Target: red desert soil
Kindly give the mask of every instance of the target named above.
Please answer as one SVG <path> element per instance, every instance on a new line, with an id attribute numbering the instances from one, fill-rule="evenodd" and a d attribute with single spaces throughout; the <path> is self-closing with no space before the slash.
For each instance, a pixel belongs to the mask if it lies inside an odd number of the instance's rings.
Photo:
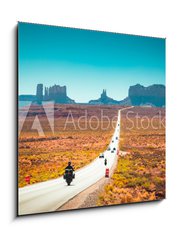
<path id="1" fill-rule="evenodd" d="M 79 105 L 62 105 L 56 104 L 54 111 L 54 133 L 52 132 L 44 111 L 41 106 L 32 106 L 29 111 L 19 136 L 19 147 L 18 172 L 19 188 L 28 184 L 24 181 L 26 176 L 31 176 L 30 183 L 31 184 L 57 178 L 64 173 L 64 169 L 70 159 L 76 170 L 88 164 L 98 156 L 108 145 L 114 129 L 117 116 L 118 109 L 123 108 L 120 106 L 101 106 Z M 37 131 L 31 129 L 35 118 L 37 115 L 45 134 L 44 136 L 39 136 Z M 25 108 L 19 109 L 19 115 L 23 112 Z M 19 122 L 21 122 L 22 118 L 19 118 Z"/>

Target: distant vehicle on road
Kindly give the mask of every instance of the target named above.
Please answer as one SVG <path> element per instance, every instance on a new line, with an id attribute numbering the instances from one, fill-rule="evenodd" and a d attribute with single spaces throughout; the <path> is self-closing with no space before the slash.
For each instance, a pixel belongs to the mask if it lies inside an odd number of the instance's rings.
<path id="1" fill-rule="evenodd" d="M 118 140 L 118 137 L 116 137 L 116 140 Z"/>
<path id="2" fill-rule="evenodd" d="M 114 147 L 113 150 L 114 151 L 117 149 Z"/>
<path id="3" fill-rule="evenodd" d="M 108 147 L 107 151 L 110 151 L 111 149 L 112 148 Z"/>
<path id="4" fill-rule="evenodd" d="M 104 158 L 104 154 L 102 153 L 100 153 L 99 158 Z"/>
<path id="5" fill-rule="evenodd" d="M 114 150 L 111 150 L 111 153 L 114 153 Z"/>

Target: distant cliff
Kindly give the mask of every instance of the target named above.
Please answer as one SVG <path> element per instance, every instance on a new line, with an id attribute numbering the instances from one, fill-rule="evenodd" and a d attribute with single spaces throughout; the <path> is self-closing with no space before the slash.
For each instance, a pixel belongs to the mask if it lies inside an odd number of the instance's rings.
<path id="1" fill-rule="evenodd" d="M 148 105 L 159 107 L 164 107 L 165 105 L 165 87 L 164 85 L 156 84 L 146 87 L 143 86 L 139 84 L 132 86 L 130 86 L 128 96 L 131 102 L 131 104 L 135 106 Z"/>
<path id="2" fill-rule="evenodd" d="M 43 100 L 46 101 L 53 100 L 57 103 L 67 103 L 74 104 L 75 102 L 74 100 L 70 99 L 67 95 L 67 90 L 66 86 L 63 86 L 57 85 L 56 84 L 52 86 L 48 88 L 49 87 L 45 87 L 45 93 L 43 97 Z"/>
<path id="3" fill-rule="evenodd" d="M 165 105 L 165 86 L 163 85 L 156 84 L 146 87 L 143 86 L 139 84 L 133 86 L 130 86 L 128 93 L 128 96 L 124 99 L 120 101 L 115 100 L 107 96 L 106 91 L 107 90 L 103 90 L 103 91 L 100 98 L 96 100 L 93 100 L 89 101 L 89 104 L 94 104 L 94 105 L 98 104 L 117 105 L 121 105 L 130 106 L 128 105 L 137 106 L 147 106 L 160 107 L 164 107 Z"/>
<path id="4" fill-rule="evenodd" d="M 137 106 L 145 106 L 164 107 L 165 105 L 165 86 L 160 84 L 156 84 L 146 87 L 143 86 L 139 84 L 137 84 L 133 86 L 130 86 L 127 97 L 121 101 L 115 100 L 107 96 L 106 90 L 104 90 L 101 94 L 100 98 L 99 98 L 95 100 L 91 100 L 90 99 L 89 104 L 94 105 L 121 105 L 130 106 L 128 105 Z M 43 84 L 38 84 L 37 86 L 36 95 L 20 95 L 19 98 L 20 101 L 31 101 L 35 102 L 40 103 L 43 101 L 53 101 L 56 103 L 71 104 L 75 104 L 75 101 L 71 99 L 67 96 L 67 91 L 66 86 L 63 86 L 55 85 L 48 88 L 46 87 L 43 95 Z"/>
<path id="5" fill-rule="evenodd" d="M 31 101 L 40 104 L 43 102 L 41 101 L 53 101 L 56 103 L 71 104 L 75 104 L 75 101 L 68 97 L 67 95 L 67 91 L 66 86 L 62 86 L 62 87 L 58 85 L 54 85 L 48 88 L 49 87 L 45 87 L 45 91 L 43 95 L 43 84 L 37 84 L 36 93 L 36 95 L 20 95 L 19 97 L 19 101 Z"/>
<path id="6" fill-rule="evenodd" d="M 95 100 L 91 100 L 90 99 L 89 104 L 96 105 L 104 105 L 102 104 L 109 105 L 118 105 L 119 103 L 119 101 L 117 101 L 107 96 L 106 90 L 103 90 L 103 91 L 100 98 Z"/>

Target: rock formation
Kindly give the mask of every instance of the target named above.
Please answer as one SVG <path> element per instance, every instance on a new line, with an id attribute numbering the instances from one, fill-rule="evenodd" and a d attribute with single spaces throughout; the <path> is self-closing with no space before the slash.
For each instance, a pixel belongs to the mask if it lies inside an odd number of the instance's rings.
<path id="1" fill-rule="evenodd" d="M 75 101 L 71 99 L 67 96 L 67 93 L 66 86 L 63 86 L 56 85 L 49 87 L 45 87 L 45 92 L 43 100 L 46 101 L 54 100 L 57 103 L 75 103 Z"/>
<path id="2" fill-rule="evenodd" d="M 44 91 L 43 101 L 55 101 L 55 103 L 71 103 L 69 104 L 75 103 L 75 101 L 71 99 L 67 96 L 67 91 L 66 86 L 61 87 L 61 86 L 55 84 L 55 85 L 48 88 L 49 87 L 45 87 L 45 93 Z M 38 88 L 38 85 L 37 86 Z"/>
<path id="3" fill-rule="evenodd" d="M 107 96 L 106 90 L 103 90 L 102 94 L 101 92 L 101 97 L 99 99 L 95 100 L 91 100 L 90 99 L 89 104 L 97 105 L 95 104 L 101 104 L 114 105 L 119 104 L 119 101 L 117 101 Z"/>
<path id="4" fill-rule="evenodd" d="M 53 101 L 56 103 L 73 104 L 75 104 L 75 101 L 71 99 L 67 96 L 67 91 L 66 86 L 60 87 L 62 86 L 56 85 L 52 86 L 48 88 L 49 87 L 45 87 L 44 95 L 43 92 L 43 84 L 37 84 L 36 93 L 36 95 L 21 95 L 18 97 L 19 101 L 31 101 L 34 103 L 36 103 L 41 104 L 43 100 L 44 101 Z"/>
<path id="5" fill-rule="evenodd" d="M 43 100 L 43 84 L 37 84 L 36 95 L 36 100 L 38 104 L 41 104 Z"/>
<path id="6" fill-rule="evenodd" d="M 130 100 L 132 105 L 137 106 L 147 105 L 159 107 L 164 107 L 165 105 L 165 87 L 164 85 L 156 84 L 146 87 L 143 86 L 139 84 L 132 86 L 129 88 L 129 92 L 128 96 Z"/>
<path id="7" fill-rule="evenodd" d="M 89 104 L 96 105 L 104 105 L 102 104 L 111 105 L 121 105 L 128 106 L 126 105 L 139 106 L 145 106 L 164 107 L 165 105 L 165 86 L 160 84 L 156 84 L 146 87 L 143 86 L 139 84 L 137 84 L 133 86 L 130 86 L 128 93 L 128 97 L 127 97 L 121 101 L 118 101 L 111 98 L 107 96 L 106 90 L 104 89 L 99 99 L 89 101 Z M 41 104 L 42 101 L 55 101 L 55 103 L 71 104 L 75 104 L 75 101 L 71 99 L 67 96 L 67 91 L 66 86 L 62 86 L 56 85 L 49 87 L 45 87 L 44 94 L 43 96 L 43 84 L 38 84 L 37 87 L 36 91 L 36 95 L 20 95 L 19 98 L 20 101 L 32 101 Z"/>

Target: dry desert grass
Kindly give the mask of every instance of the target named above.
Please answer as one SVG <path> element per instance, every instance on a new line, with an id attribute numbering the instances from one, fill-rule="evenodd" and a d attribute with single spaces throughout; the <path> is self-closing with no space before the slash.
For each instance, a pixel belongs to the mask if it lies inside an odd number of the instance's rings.
<path id="1" fill-rule="evenodd" d="M 165 126 L 164 128 L 165 120 L 165 109 L 152 108 L 136 107 L 129 110 L 125 110 L 122 112 L 121 125 L 121 131 L 120 150 L 128 152 L 128 154 L 119 157 L 117 168 L 111 179 L 110 183 L 106 186 L 104 190 L 100 195 L 98 201 L 98 205 L 110 205 L 134 202 L 157 200 L 165 198 Z M 130 111 L 129 115 L 126 114 Z"/>
<path id="2" fill-rule="evenodd" d="M 113 128 L 111 124 L 108 127 L 108 122 L 106 118 L 102 121 L 101 118 L 101 110 L 103 110 L 104 115 L 108 117 L 110 120 L 117 116 L 117 112 L 120 107 L 102 106 L 59 105 L 55 105 L 54 127 L 55 127 L 54 135 L 49 131 L 49 127 L 44 116 L 44 114 L 40 106 L 34 106 L 30 110 L 19 137 L 19 149 L 18 170 L 19 188 L 28 184 L 25 181 L 25 176 L 31 176 L 30 184 L 45 181 L 50 179 L 54 179 L 62 175 L 69 159 L 77 170 L 78 169 L 88 164 L 98 156 L 107 146 L 113 133 Z M 37 132 L 31 130 L 31 126 L 34 120 L 36 113 L 42 123 L 46 135 L 43 137 L 38 136 Z M 72 114 L 75 125 L 73 123 L 67 124 L 65 130 L 64 128 L 69 111 Z M 87 109 L 87 120 L 80 117 L 85 115 Z M 102 130 L 102 124 L 108 129 Z M 86 121 L 88 125 L 84 131 L 79 128 L 85 129 Z M 89 121 L 92 126 L 94 130 L 89 127 Z M 99 125 L 96 119 L 96 116 L 99 120 Z M 78 124 L 79 117 L 80 119 L 80 123 L 78 127 Z"/>

